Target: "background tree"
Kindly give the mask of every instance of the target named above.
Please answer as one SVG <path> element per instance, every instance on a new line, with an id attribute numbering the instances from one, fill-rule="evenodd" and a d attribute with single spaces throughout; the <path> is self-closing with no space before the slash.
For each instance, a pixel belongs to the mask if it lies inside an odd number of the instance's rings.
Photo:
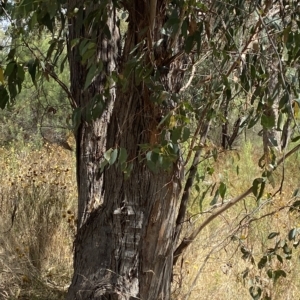
<path id="1" fill-rule="evenodd" d="M 239 104 L 243 109 L 243 119 L 236 123 L 234 130 L 253 127 L 260 120 L 264 132 L 282 128 L 278 118 L 269 112 L 278 96 L 283 94 L 279 108 L 289 121 L 293 115 L 291 93 L 297 93 L 296 80 L 288 81 L 288 72 L 293 72 L 299 57 L 297 17 L 293 4 L 245 1 L 175 1 L 153 0 L 148 3 L 127 1 L 55 1 L 49 2 L 25 0 L 15 6 L 13 30 L 26 42 L 26 32 L 47 29 L 52 33 L 52 40 L 46 56 L 41 57 L 27 44 L 34 59 L 27 69 L 34 83 L 38 74 L 55 80 L 67 94 L 73 110 L 73 127 L 76 139 L 78 198 L 78 229 L 75 244 L 74 275 L 67 299 L 169 299 L 173 266 L 182 252 L 212 220 L 252 192 L 259 198 L 268 179 L 272 182 L 272 172 L 282 160 L 278 160 L 272 144 L 265 144 L 263 173 L 245 193 L 225 203 L 209 217 L 188 237 L 179 240 L 189 198 L 205 143 L 209 143 L 208 134 L 214 124 L 227 124 L 229 107 L 238 106 L 237 96 L 242 99 Z M 6 65 L 0 91 L 2 109 L 20 92 L 24 78 L 24 64 L 16 59 L 16 53 L 13 47 L 7 55 Z M 70 91 L 56 74 L 64 38 L 66 38 L 71 83 Z M 197 68 L 205 77 L 193 86 L 199 90 L 196 97 L 186 100 L 183 93 L 192 83 Z M 280 30 L 276 34 L 278 43 L 274 46 L 272 25 L 276 20 L 270 19 L 270 13 L 282 19 Z M 221 182 L 215 193 L 211 206 L 221 198 L 225 199 L 226 185 Z M 124 36 L 120 37 L 118 16 L 122 12 L 129 26 Z M 260 34 L 265 34 L 267 47 L 256 42 Z M 219 148 L 212 146 L 211 155 L 216 159 Z M 179 148 L 188 141 L 186 153 Z M 283 66 L 282 59 L 288 51 L 288 57 Z M 229 133 L 223 126 L 223 137 Z M 275 80 L 275 70 L 281 79 Z M 4 1 L 2 10 L 7 13 Z M 184 173 L 184 165 L 190 168 Z M 194 120 L 196 126 L 189 126 Z"/>

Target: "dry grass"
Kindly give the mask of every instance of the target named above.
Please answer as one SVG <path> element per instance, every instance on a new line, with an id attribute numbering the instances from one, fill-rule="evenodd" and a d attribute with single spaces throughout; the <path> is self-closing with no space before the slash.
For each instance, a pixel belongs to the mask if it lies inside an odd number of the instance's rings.
<path id="1" fill-rule="evenodd" d="M 220 300 L 229 300 L 252 299 L 249 292 L 250 287 L 260 287 L 262 291 L 262 297 L 268 296 L 272 299 L 300 299 L 299 250 L 292 247 L 292 242 L 288 241 L 288 233 L 290 228 L 299 227 L 299 213 L 294 214 L 288 213 L 288 208 L 280 210 L 283 206 L 290 205 L 295 199 L 293 195 L 294 190 L 299 184 L 298 167 L 299 163 L 298 154 L 288 160 L 285 165 L 285 181 L 282 194 L 278 194 L 274 197 L 269 196 L 280 187 L 281 169 L 275 174 L 276 187 L 267 186 L 262 199 L 258 203 L 253 195 L 248 197 L 233 208 L 223 213 L 201 232 L 197 239 L 185 253 L 177 265 L 174 278 L 174 290 L 173 299 L 182 300 L 193 299 Z M 239 153 L 240 157 L 239 161 L 235 153 L 228 153 L 220 157 L 215 166 L 215 173 L 211 177 L 211 182 L 225 181 L 227 185 L 227 199 L 236 197 L 250 187 L 254 178 L 260 177 L 262 172 L 256 164 L 261 155 L 251 143 L 245 143 Z M 274 255 L 264 268 L 258 269 L 258 262 L 279 240 L 284 241 L 294 250 L 291 259 L 286 259 L 282 249 L 276 251 L 283 259 L 283 264 Z M 188 222 L 185 229 L 187 236 L 206 218 L 209 213 L 204 214 L 199 213 Z M 286 278 L 280 277 L 277 281 L 267 275 L 268 269 L 277 270 L 284 270 L 287 274 Z M 213 193 L 203 201 L 203 210 L 209 210 L 209 203 L 213 198 Z M 198 206 L 194 204 L 190 211 L 190 215 L 196 215 Z M 267 238 L 272 231 L 281 233 L 272 239 Z M 249 257 L 243 259 L 242 247 L 250 253 Z M 236 171 L 239 164 L 239 175 Z M 267 214 L 272 214 L 268 217 L 262 217 Z M 195 191 L 194 198 L 198 197 Z M 250 263 L 253 257 L 254 263 Z"/>
<path id="2" fill-rule="evenodd" d="M 73 155 L 59 147 L 49 146 L 36 150 L 30 145 L 20 147 L 12 146 L 0 149 L 0 160 L 1 192 L 0 209 L 1 217 L 0 228 L 1 232 L 0 245 L 0 299 L 62 299 L 70 280 L 72 263 L 72 242 L 75 231 L 75 216 L 76 192 L 74 174 L 74 160 Z"/>
<path id="3" fill-rule="evenodd" d="M 0 174 L 1 178 L 0 205 L 1 220 L 0 225 L 1 234 L 0 241 L 0 299 L 63 299 L 72 274 L 72 243 L 75 232 L 76 216 L 76 200 L 75 161 L 72 153 L 57 146 L 48 146 L 36 151 L 32 145 L 12 146 L 0 149 Z M 271 198 L 268 193 L 275 191 L 270 187 L 266 190 L 262 200 L 258 203 L 252 195 L 221 215 L 202 231 L 200 235 L 179 261 L 175 271 L 173 283 L 174 290 L 173 299 L 180 300 L 186 299 L 227 300 L 251 299 L 249 292 L 250 286 L 260 286 L 265 294 L 269 294 L 272 299 L 300 299 L 299 250 L 294 249 L 291 260 L 286 260 L 281 249 L 278 253 L 284 258 L 282 264 L 276 259 L 271 259 L 266 268 L 258 269 L 257 264 L 267 249 L 273 247 L 278 238 L 285 239 L 290 228 L 299 227 L 298 214 L 289 214 L 286 209 L 276 212 L 281 207 L 287 204 L 292 198 L 292 187 L 296 187 L 299 181 L 298 168 L 298 159 L 297 154 L 286 163 L 286 178 L 283 194 Z M 260 176 L 261 171 L 255 164 L 260 155 L 250 143 L 245 143 L 239 153 L 240 157 L 234 152 L 221 155 L 217 163 L 211 163 L 215 170 L 214 174 L 204 181 L 218 182 L 222 181 L 227 184 L 226 198 L 236 197 L 251 185 L 253 179 Z M 186 223 L 185 233 L 190 233 L 208 214 L 199 214 L 199 204 L 196 199 L 189 213 L 194 216 Z M 276 282 L 265 273 L 267 268 L 284 270 L 287 274 L 287 278 L 281 278 Z M 241 246 L 250 251 L 255 263 L 251 263 L 250 258 L 242 259 Z M 209 203 L 213 197 L 208 194 L 203 203 L 203 210 L 209 209 Z M 277 231 L 282 235 L 268 240 L 268 233 Z M 273 213 L 270 218 L 261 218 L 266 213 Z M 197 191 L 192 194 L 197 199 Z M 279 172 L 276 176 L 279 185 Z M 239 174 L 237 174 L 237 165 L 239 165 Z M 258 221 L 251 221 L 255 218 L 260 218 Z"/>

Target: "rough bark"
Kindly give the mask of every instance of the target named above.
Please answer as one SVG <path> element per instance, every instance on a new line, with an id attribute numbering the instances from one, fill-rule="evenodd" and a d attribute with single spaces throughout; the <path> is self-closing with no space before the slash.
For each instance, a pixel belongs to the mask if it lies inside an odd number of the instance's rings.
<path id="1" fill-rule="evenodd" d="M 151 91 L 143 81 L 137 82 L 134 67 L 128 79 L 128 86 L 126 90 L 120 86 L 115 97 L 113 88 L 109 100 L 110 105 L 105 114 L 91 124 L 81 122 L 77 135 L 77 164 L 79 195 L 79 222 L 77 236 L 75 242 L 74 275 L 67 299 L 140 299 L 147 300 L 170 299 L 170 290 L 173 261 L 173 247 L 177 202 L 177 197 L 180 191 L 180 160 L 174 161 L 169 170 L 150 171 L 144 164 L 145 155 L 139 145 L 148 144 L 150 148 L 165 138 L 158 130 L 158 125 L 164 113 L 165 105 L 156 105 L 150 99 Z M 165 1 L 156 1 L 155 5 L 136 0 L 129 8 L 129 25 L 120 68 L 121 74 L 126 66 L 126 62 L 137 55 L 139 50 L 131 51 L 137 46 L 147 50 L 142 62 L 145 66 L 163 70 L 159 75 L 159 81 L 168 92 L 178 92 L 181 86 L 182 73 L 178 70 L 180 63 L 167 49 L 167 43 L 153 50 L 153 43 L 162 38 L 161 29 L 165 19 Z M 79 106 L 83 108 L 92 96 L 102 91 L 104 87 L 102 75 L 95 79 L 87 94 L 82 92 L 78 82 L 83 81 L 86 72 L 76 60 L 76 47 L 70 56 L 72 80 L 72 91 Z M 128 154 L 128 160 L 134 165 L 130 176 L 127 180 L 117 164 L 106 169 L 99 179 L 96 177 L 104 149 L 124 147 Z M 102 40 L 99 35 L 99 56 L 105 63 L 105 71 L 108 75 L 116 66 L 115 62 L 117 50 L 117 34 L 110 41 Z M 107 22 L 111 32 L 114 32 L 115 21 L 113 13 Z M 69 39 L 74 39 L 77 35 L 71 31 Z M 144 32 L 150 22 L 150 31 Z M 100 199 L 99 205 L 94 205 L 96 199 Z M 153 19 L 153 9 L 157 11 Z M 146 17 L 150 11 L 152 16 Z M 72 27 L 76 27 L 76 19 Z M 110 51 L 106 50 L 109 43 Z"/>
<path id="2" fill-rule="evenodd" d="M 71 92 L 73 97 L 76 102 L 77 107 L 81 112 L 81 117 L 78 128 L 75 134 L 76 140 L 77 177 L 78 189 L 78 237 L 74 243 L 75 252 L 74 261 L 74 276 L 68 294 L 67 299 L 76 299 L 81 296 L 82 284 L 83 280 L 92 280 L 89 274 L 91 262 L 80 261 L 80 254 L 83 248 L 87 247 L 96 255 L 100 257 L 105 248 L 99 250 L 97 244 L 80 244 L 81 235 L 85 235 L 84 228 L 87 228 L 97 213 L 99 207 L 102 202 L 103 178 L 98 176 L 99 165 L 101 158 L 106 150 L 106 141 L 107 129 L 111 116 L 116 91 L 114 87 L 110 87 L 110 93 L 105 97 L 106 109 L 103 114 L 91 122 L 87 122 L 85 115 L 86 109 L 95 95 L 104 93 L 107 80 L 107 76 L 111 75 L 112 71 L 116 70 L 119 41 L 119 31 L 115 22 L 115 12 L 112 8 L 108 6 L 108 18 L 106 23 L 113 37 L 109 41 L 101 30 L 101 28 L 91 36 L 91 28 L 84 27 L 84 15 L 99 8 L 99 4 L 90 5 L 87 10 L 83 6 L 82 1 L 70 0 L 68 3 L 68 11 L 73 12 L 75 8 L 80 10 L 74 17 L 69 20 L 68 50 L 71 82 Z M 84 86 L 88 70 L 86 65 L 82 64 L 78 46 L 71 48 L 71 42 L 76 39 L 82 39 L 84 38 L 93 39 L 97 44 L 97 60 L 103 61 L 103 72 L 94 78 L 92 84 L 84 92 Z M 91 238 L 96 237 L 92 234 Z M 100 268 L 101 264 L 96 267 Z M 88 299 L 83 296 L 83 299 Z"/>
<path id="3" fill-rule="evenodd" d="M 276 59 L 274 59 L 271 54 L 271 59 L 268 63 L 269 74 L 268 92 L 267 96 L 268 98 L 265 104 L 264 109 L 264 115 L 269 119 L 274 119 L 274 125 L 270 128 L 263 128 L 263 144 L 264 150 L 265 162 L 267 166 L 271 163 L 271 154 L 270 149 L 274 148 L 281 152 L 281 132 L 277 128 L 278 119 L 279 113 L 278 114 L 279 98 L 279 94 L 275 95 L 276 87 L 278 80 L 278 71 Z"/>
<path id="4" fill-rule="evenodd" d="M 69 21 L 69 34 L 68 38 L 69 42 L 68 49 L 71 83 L 71 92 L 76 102 L 77 107 L 81 112 L 81 116 L 76 133 L 77 178 L 79 198 L 78 207 L 78 212 L 79 228 L 83 225 L 93 209 L 101 204 L 101 192 L 103 185 L 103 179 L 97 177 L 99 168 L 99 163 L 102 156 L 106 149 L 106 143 L 107 127 L 111 116 L 116 90 L 114 86 L 110 87 L 109 94 L 104 99 L 106 105 L 106 109 L 103 114 L 91 122 L 88 122 L 86 118 L 87 109 L 95 95 L 100 94 L 104 94 L 108 78 L 117 67 L 117 57 L 119 49 L 119 30 L 116 25 L 115 12 L 113 8 L 108 6 L 108 16 L 107 25 L 113 38 L 108 39 L 100 27 L 97 32 L 91 33 L 92 29 L 87 27 L 83 23 L 86 15 L 98 9 L 99 5 L 91 5 L 88 9 L 84 8 L 81 1 L 69 0 L 69 11 L 79 8 L 78 14 Z M 71 42 L 76 39 L 82 39 L 85 38 L 97 43 L 96 61 L 102 61 L 103 65 L 103 72 L 94 78 L 88 89 L 84 90 L 84 86 L 88 70 L 86 64 L 82 64 L 78 46 L 71 48 Z"/>

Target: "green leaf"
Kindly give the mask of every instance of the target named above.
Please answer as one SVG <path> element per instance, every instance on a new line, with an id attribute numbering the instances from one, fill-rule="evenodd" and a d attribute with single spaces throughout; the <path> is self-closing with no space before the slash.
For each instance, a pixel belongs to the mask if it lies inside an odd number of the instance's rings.
<path id="1" fill-rule="evenodd" d="M 177 143 L 178 143 L 181 137 L 181 135 L 182 127 L 178 127 L 174 128 L 171 132 L 171 138 L 172 142 L 176 144 Z"/>
<path id="2" fill-rule="evenodd" d="M 127 151 L 125 148 L 120 148 L 119 151 L 119 163 L 121 163 L 121 164 L 125 162 L 126 162 L 128 156 Z"/>
<path id="3" fill-rule="evenodd" d="M 283 270 L 275 270 L 273 273 L 274 282 L 275 281 L 277 281 L 280 277 L 284 277 L 285 279 L 286 275 L 286 272 Z"/>
<path id="4" fill-rule="evenodd" d="M 47 2 L 47 7 L 50 17 L 53 18 L 55 17 L 58 7 L 57 1 L 47 1 L 46 4 Z"/>
<path id="5" fill-rule="evenodd" d="M 258 189 L 260 184 L 262 184 L 263 180 L 263 178 L 258 178 L 254 179 L 252 186 L 252 191 L 255 197 L 258 197 L 259 192 Z"/>
<path id="6" fill-rule="evenodd" d="M 282 109 L 285 105 L 289 103 L 289 94 L 287 93 L 285 93 L 281 98 L 279 102 L 279 109 Z"/>
<path id="7" fill-rule="evenodd" d="M 0 108 L 3 109 L 4 109 L 9 101 L 9 95 L 6 89 L 3 85 L 0 85 Z"/>
<path id="8" fill-rule="evenodd" d="M 273 232 L 268 235 L 268 239 L 272 239 L 280 234 L 279 232 Z"/>
<path id="9" fill-rule="evenodd" d="M 4 86 L 4 73 L 2 68 L 0 66 L 0 81 Z"/>
<path id="10" fill-rule="evenodd" d="M 8 88 L 10 96 L 10 99 L 15 99 L 16 96 L 18 92 L 17 91 L 16 85 L 13 81 L 13 83 L 9 82 Z"/>
<path id="11" fill-rule="evenodd" d="M 131 173 L 133 169 L 133 163 L 127 163 L 126 169 L 122 172 L 124 172 L 124 178 L 127 179 L 129 178 Z"/>
<path id="12" fill-rule="evenodd" d="M 160 154 L 159 149 L 153 149 L 152 152 L 151 157 L 151 161 L 156 164 L 157 162 L 158 164 L 161 155 Z M 157 150 L 159 151 L 156 151 Z"/>
<path id="13" fill-rule="evenodd" d="M 217 148 L 213 148 L 212 153 L 214 161 L 216 162 L 218 157 L 218 152 Z"/>
<path id="14" fill-rule="evenodd" d="M 219 188 L 215 193 L 214 197 L 210 203 L 210 206 L 212 206 L 216 204 L 219 198 L 219 193 L 220 195 Z"/>
<path id="15" fill-rule="evenodd" d="M 105 152 L 103 156 L 104 156 L 105 159 L 108 163 L 110 160 L 111 154 L 113 151 L 114 150 L 110 148 L 110 149 Z"/>
<path id="16" fill-rule="evenodd" d="M 259 300 L 261 296 L 262 291 L 260 287 L 255 287 L 251 286 L 249 289 L 249 292 L 253 300 Z"/>
<path id="17" fill-rule="evenodd" d="M 188 27 L 188 23 L 189 21 L 187 17 L 182 23 L 181 32 L 184 38 L 185 37 L 186 39 L 187 35 Z"/>
<path id="18" fill-rule="evenodd" d="M 117 148 L 115 149 L 111 152 L 110 160 L 109 158 L 109 164 L 112 165 L 114 164 L 117 158 L 118 154 L 118 150 Z"/>
<path id="19" fill-rule="evenodd" d="M 283 263 L 283 260 L 281 256 L 277 254 L 276 256 L 279 262 Z"/>
<path id="20" fill-rule="evenodd" d="M 291 142 L 298 142 L 296 141 L 300 140 L 300 136 L 298 136 L 293 138 L 292 137 Z"/>
<path id="21" fill-rule="evenodd" d="M 53 32 L 53 20 L 51 18 L 49 13 L 47 13 L 41 18 L 40 22 L 41 20 L 41 24 L 45 25 L 49 30 L 52 34 Z"/>
<path id="22" fill-rule="evenodd" d="M 81 60 L 84 65 L 87 61 L 89 59 L 93 57 L 94 57 L 95 53 L 96 53 L 96 49 L 90 49 L 88 50 L 83 54 L 82 59 L 83 60 Z"/>
<path id="23" fill-rule="evenodd" d="M 157 165 L 153 162 L 151 160 L 147 160 L 146 162 L 147 166 L 152 172 L 157 173 L 158 169 Z"/>
<path id="24" fill-rule="evenodd" d="M 274 128 L 275 126 L 275 117 L 274 115 L 268 116 L 264 114 L 261 117 L 261 124 L 264 128 L 269 129 Z"/>
<path id="25" fill-rule="evenodd" d="M 188 36 L 185 42 L 185 51 L 188 55 L 190 53 L 193 48 L 194 44 L 194 36 L 192 35 L 193 36 Z"/>
<path id="26" fill-rule="evenodd" d="M 86 47 L 87 43 L 88 45 L 89 40 L 87 39 L 82 39 L 80 42 L 78 49 L 79 49 L 79 54 L 82 56 L 84 54 Z M 77 43 L 76 39 L 75 38 L 74 45 L 75 43 L 74 47 Z"/>
<path id="27" fill-rule="evenodd" d="M 17 65 L 15 61 L 11 61 L 13 62 L 8 63 L 8 65 L 7 65 L 5 70 L 4 75 L 8 77 L 14 73 L 17 67 Z"/>
<path id="28" fill-rule="evenodd" d="M 295 240 L 296 232 L 297 234 L 297 230 L 298 229 L 294 228 L 290 230 L 288 234 L 288 238 L 291 242 L 291 240 Z"/>
<path id="29" fill-rule="evenodd" d="M 269 278 L 272 278 L 273 277 L 273 273 L 272 269 L 268 269 L 267 274 Z"/>
<path id="30" fill-rule="evenodd" d="M 97 103 L 94 106 L 92 110 L 92 119 L 95 120 L 101 117 L 106 107 L 106 106 L 103 100 L 102 99 L 98 99 Z M 97 98 L 99 98 L 98 96 Z"/>
<path id="31" fill-rule="evenodd" d="M 290 249 L 286 243 L 285 243 L 282 249 L 283 249 L 283 251 L 285 254 L 290 255 L 292 253 L 292 249 Z"/>
<path id="32" fill-rule="evenodd" d="M 60 65 L 60 73 L 62 73 L 64 69 L 65 63 L 66 63 L 68 59 L 68 55 L 65 55 L 65 56 Z"/>
<path id="33" fill-rule="evenodd" d="M 78 46 L 79 41 L 80 43 L 80 38 L 75 38 L 77 39 L 73 39 L 70 44 L 71 46 L 71 51 L 77 44 Z"/>
<path id="34" fill-rule="evenodd" d="M 210 176 L 211 175 L 214 173 L 214 168 L 212 167 L 207 167 L 207 172 Z"/>
<path id="35" fill-rule="evenodd" d="M 57 45 L 57 40 L 55 39 L 56 40 L 52 40 L 50 43 L 50 47 L 48 49 L 46 59 L 52 58 L 50 57 L 52 56 L 54 49 L 55 51 L 55 49 Z"/>
<path id="36" fill-rule="evenodd" d="M 258 264 L 258 269 L 261 269 L 266 265 L 267 261 L 267 256 L 263 256 L 260 260 Z"/>
<path id="37" fill-rule="evenodd" d="M 33 30 L 35 25 L 37 24 L 38 20 L 37 16 L 37 12 L 35 12 L 37 11 L 33 12 L 28 23 L 29 29 L 32 30 Z"/>
<path id="38" fill-rule="evenodd" d="M 264 180 L 261 184 L 261 187 L 259 193 L 257 197 L 257 201 L 258 201 L 262 198 L 266 183 Z"/>
<path id="39" fill-rule="evenodd" d="M 296 188 L 293 193 L 292 197 L 295 197 L 299 195 L 300 189 L 298 188 Z"/>
<path id="40" fill-rule="evenodd" d="M 277 129 L 278 131 L 282 131 L 284 127 L 285 121 L 285 119 L 283 113 L 280 112 L 278 118 L 277 125 Z"/>
<path id="41" fill-rule="evenodd" d="M 254 116 L 250 121 L 248 127 L 248 129 L 250 129 L 255 126 L 258 121 L 260 118 L 260 116 L 258 115 Z"/>
<path id="42" fill-rule="evenodd" d="M 80 107 L 76 108 L 75 108 L 72 115 L 73 128 L 75 132 L 77 130 L 81 122 L 81 119 L 82 111 Z"/>
<path id="43" fill-rule="evenodd" d="M 97 67 L 96 65 L 92 65 L 89 69 L 86 79 L 84 87 L 84 91 L 85 90 L 89 87 L 93 80 L 96 75 L 97 75 L 98 71 Z"/>
<path id="44" fill-rule="evenodd" d="M 103 173 L 105 166 L 108 165 L 109 162 L 107 160 L 103 160 L 100 165 L 100 169 L 99 170 L 100 174 Z"/>
<path id="45" fill-rule="evenodd" d="M 225 183 L 223 182 L 221 182 L 220 185 L 219 189 L 219 193 L 222 199 L 224 199 L 226 193 L 227 187 Z"/>
<path id="46" fill-rule="evenodd" d="M 146 157 L 147 161 L 151 161 L 152 151 L 148 151 L 150 152 L 147 152 Z"/>
<path id="47" fill-rule="evenodd" d="M 33 61 L 28 62 L 27 67 L 28 65 L 28 71 L 31 77 L 33 83 L 37 82 L 35 80 L 36 76 L 37 64 L 37 60 Z"/>
<path id="48" fill-rule="evenodd" d="M 14 60 L 16 52 L 16 48 L 12 48 L 9 52 L 7 56 L 7 61 Z"/>
<path id="49" fill-rule="evenodd" d="M 299 211 L 300 209 L 300 200 L 298 200 L 294 202 L 290 208 L 289 211 L 295 211 L 295 210 Z"/>
<path id="50" fill-rule="evenodd" d="M 188 127 L 184 127 L 183 129 L 182 138 L 182 143 L 186 142 L 190 137 L 190 129 Z"/>
<path id="51" fill-rule="evenodd" d="M 24 81 L 25 77 L 25 72 L 23 67 L 19 65 L 17 65 L 17 76 L 19 81 L 22 82 Z"/>

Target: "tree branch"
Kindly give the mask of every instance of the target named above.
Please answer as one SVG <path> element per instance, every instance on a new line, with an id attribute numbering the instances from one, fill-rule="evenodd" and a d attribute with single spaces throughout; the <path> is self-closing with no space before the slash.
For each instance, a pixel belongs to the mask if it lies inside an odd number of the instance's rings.
<path id="1" fill-rule="evenodd" d="M 202 230 L 211 222 L 222 213 L 224 212 L 252 193 L 253 188 L 252 186 L 245 191 L 245 192 L 233 199 L 229 201 L 222 207 L 217 210 L 213 213 L 189 236 L 183 239 L 179 246 L 178 246 L 174 252 L 173 265 L 175 265 L 178 259 L 178 258 L 183 252 L 195 239 Z M 278 166 L 284 162 L 286 158 L 287 158 L 293 154 L 300 149 L 300 143 L 287 153 L 277 162 L 277 166 Z"/>
<path id="2" fill-rule="evenodd" d="M 202 152 L 202 148 L 195 152 L 193 162 L 188 172 L 188 178 L 185 184 L 183 193 L 181 199 L 177 217 L 176 222 L 176 228 L 175 232 L 176 232 L 174 239 L 175 245 L 176 245 L 180 235 L 181 231 L 182 223 L 183 223 L 187 208 L 189 197 L 190 199 L 190 193 L 194 182 L 195 176 L 197 172 L 197 168 L 200 161 L 201 154 Z M 200 140 L 200 144 L 205 142 L 210 127 L 210 123 L 206 125 L 206 126 L 201 134 Z"/>

